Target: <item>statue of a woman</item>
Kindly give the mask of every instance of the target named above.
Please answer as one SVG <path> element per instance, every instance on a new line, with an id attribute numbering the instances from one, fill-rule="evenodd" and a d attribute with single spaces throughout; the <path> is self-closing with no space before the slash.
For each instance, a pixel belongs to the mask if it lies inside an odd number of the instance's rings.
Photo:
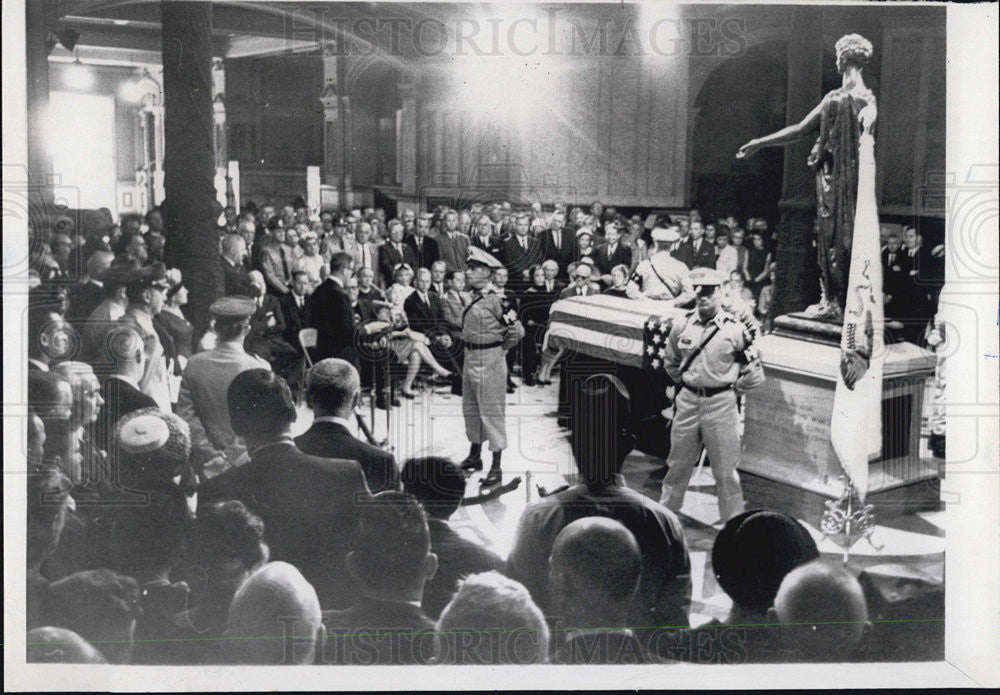
<path id="1" fill-rule="evenodd" d="M 849 34 L 839 39 L 835 45 L 838 71 L 842 76 L 842 86 L 828 93 L 818 105 L 800 122 L 769 135 L 752 140 L 741 147 L 735 156 L 739 159 L 747 157 L 762 147 L 782 146 L 800 139 L 818 130 L 818 137 L 806 163 L 815 171 L 817 199 L 817 245 L 822 295 L 820 303 L 806 310 L 816 318 L 838 320 L 842 318 L 846 298 L 857 193 L 859 141 L 862 129 L 870 132 L 876 117 L 875 95 L 865 85 L 861 72 L 873 54 L 872 44 L 859 34 Z"/>

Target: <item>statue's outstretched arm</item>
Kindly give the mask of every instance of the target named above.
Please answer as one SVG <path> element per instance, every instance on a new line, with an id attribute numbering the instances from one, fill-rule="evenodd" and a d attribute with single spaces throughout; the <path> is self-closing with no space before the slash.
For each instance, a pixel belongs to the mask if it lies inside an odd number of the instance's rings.
<path id="1" fill-rule="evenodd" d="M 790 125 L 774 133 L 750 141 L 742 146 L 736 154 L 736 159 L 742 159 L 750 156 L 762 147 L 781 146 L 798 140 L 816 129 L 819 125 L 823 102 L 821 101 L 803 120 L 796 124 Z"/>

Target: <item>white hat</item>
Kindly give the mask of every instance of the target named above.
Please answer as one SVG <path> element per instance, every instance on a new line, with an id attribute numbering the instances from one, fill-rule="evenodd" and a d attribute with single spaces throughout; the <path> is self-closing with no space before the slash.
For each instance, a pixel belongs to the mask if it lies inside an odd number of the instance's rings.
<path id="1" fill-rule="evenodd" d="M 652 230 L 651 235 L 652 240 L 656 242 L 673 242 L 679 240 L 680 236 L 676 229 L 669 228 L 657 227 Z"/>

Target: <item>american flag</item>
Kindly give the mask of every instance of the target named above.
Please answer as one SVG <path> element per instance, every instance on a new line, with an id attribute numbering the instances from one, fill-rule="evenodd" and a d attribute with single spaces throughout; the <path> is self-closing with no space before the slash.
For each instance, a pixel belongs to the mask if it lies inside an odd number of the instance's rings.
<path id="1" fill-rule="evenodd" d="M 672 325 L 672 319 L 668 317 L 652 315 L 645 321 L 643 333 L 643 350 L 642 369 L 651 371 L 662 370 L 666 354 L 667 341 Z"/>

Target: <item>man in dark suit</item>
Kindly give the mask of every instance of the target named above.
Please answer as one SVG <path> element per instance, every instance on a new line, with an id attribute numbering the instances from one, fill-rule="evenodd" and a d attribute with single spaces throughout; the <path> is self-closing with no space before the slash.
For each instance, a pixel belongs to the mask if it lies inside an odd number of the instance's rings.
<path id="1" fill-rule="evenodd" d="M 344 563 L 344 557 L 354 548 L 357 532 L 358 511 L 370 497 L 361 467 L 356 461 L 309 456 L 298 449 L 289 431 L 297 416 L 289 387 L 282 378 L 265 369 L 251 369 L 237 375 L 226 391 L 232 429 L 246 443 L 250 461 L 203 483 L 199 489 L 199 504 L 229 500 L 241 501 L 265 522 L 265 536 L 273 559 L 286 561 L 296 566 L 316 589 L 322 605 L 342 607 L 352 602 L 356 586 Z"/>
<path id="2" fill-rule="evenodd" d="M 415 260 L 414 268 L 430 268 L 432 264 L 440 258 L 440 250 L 436 240 L 428 236 L 430 229 L 430 218 L 423 214 L 416 221 L 416 226 L 413 234 L 406 237 L 405 242 L 413 252 Z"/>
<path id="3" fill-rule="evenodd" d="M 314 355 L 317 360 L 333 357 L 342 358 L 358 368 L 358 355 L 354 344 L 355 328 L 355 320 L 350 298 L 346 290 L 346 280 L 353 275 L 354 259 L 349 253 L 341 252 L 331 257 L 329 277 L 319 285 L 310 297 L 307 306 L 310 326 L 317 329 L 317 344 Z"/>
<path id="4" fill-rule="evenodd" d="M 299 362 L 300 358 L 299 352 L 284 337 L 286 326 L 284 316 L 278 298 L 266 292 L 266 285 L 263 274 L 255 270 L 249 273 L 256 295 L 254 299 L 257 307 L 251 319 L 251 328 L 245 343 L 245 348 L 249 353 L 254 354 L 271 364 L 276 373 L 290 381 L 300 376 Z M 291 383 L 296 386 L 296 382 Z"/>
<path id="5" fill-rule="evenodd" d="M 901 239 L 894 231 L 886 238 L 886 248 L 882 250 L 881 255 L 883 278 L 883 291 L 885 303 L 885 315 L 890 318 L 910 318 L 904 315 L 904 308 L 909 300 L 907 296 L 907 288 L 911 286 L 911 281 L 909 273 L 911 269 L 911 259 L 901 247 Z"/>
<path id="6" fill-rule="evenodd" d="M 102 381 L 100 391 L 104 403 L 94 424 L 94 441 L 97 447 L 114 455 L 110 448 L 113 442 L 116 424 L 122 416 L 143 408 L 156 407 L 156 400 L 140 391 L 139 384 L 145 370 L 145 353 L 143 339 L 137 330 L 126 324 L 116 324 L 109 329 L 103 342 L 107 349 L 102 359 L 115 371 Z"/>
<path id="7" fill-rule="evenodd" d="M 595 294 L 599 294 L 599 290 L 591 281 L 593 272 L 591 264 L 580 262 L 582 263 L 572 263 L 569 268 L 572 283 L 560 292 L 559 299 L 565 299 L 578 296 L 590 296 Z"/>
<path id="8" fill-rule="evenodd" d="M 460 389 L 462 368 L 462 351 L 459 341 L 459 332 L 450 327 L 444 315 L 441 296 L 430 291 L 433 276 L 429 270 L 420 268 L 415 275 L 415 290 L 404 302 L 404 309 L 411 329 L 424 334 L 430 341 L 430 349 L 436 359 L 446 365 L 453 372 L 452 383 L 453 389 Z"/>
<path id="9" fill-rule="evenodd" d="M 359 580 L 362 595 L 349 609 L 323 611 L 328 637 L 324 661 L 332 664 L 367 664 L 388 665 L 429 663 L 435 656 L 437 640 L 435 624 L 421 609 L 425 584 L 437 570 L 437 557 L 432 552 L 426 515 L 419 503 L 410 494 L 388 491 L 374 496 L 370 502 L 361 506 L 358 539 L 354 550 L 347 555 L 347 563 L 352 575 Z"/>
<path id="10" fill-rule="evenodd" d="M 467 266 L 466 262 L 468 250 L 471 241 L 469 237 L 458 229 L 459 222 L 458 213 L 453 210 L 449 210 L 445 214 L 443 220 L 443 229 L 436 239 L 440 252 L 440 257 L 446 264 L 449 273 L 459 270 L 464 271 Z"/>
<path id="11" fill-rule="evenodd" d="M 306 379 L 306 400 L 314 415 L 313 424 L 305 433 L 296 438 L 295 442 L 301 451 L 307 454 L 327 458 L 350 459 L 358 462 L 363 470 L 369 489 L 374 493 L 399 489 L 399 475 L 394 458 L 391 453 L 362 441 L 354 436 L 351 432 L 360 395 L 360 377 L 358 371 L 350 364 L 344 360 L 328 358 L 317 363 L 310 369 Z"/>
<path id="12" fill-rule="evenodd" d="M 470 246 L 474 246 L 484 251 L 495 258 L 500 259 L 503 255 L 503 249 L 505 241 L 498 234 L 498 228 L 487 214 L 482 214 L 477 218 L 473 229 L 474 233 L 471 237 Z"/>
<path id="13" fill-rule="evenodd" d="M 285 324 L 284 336 L 287 342 L 301 353 L 301 348 L 299 338 L 299 332 L 310 325 L 309 321 L 308 302 L 309 298 L 306 294 L 309 286 L 308 274 L 304 271 L 295 271 L 292 276 L 292 290 L 279 298 L 279 304 L 281 308 Z"/>
<path id="14" fill-rule="evenodd" d="M 101 278 L 108 269 L 114 259 L 113 252 L 102 250 L 96 250 L 86 260 L 87 276 L 83 281 L 69 287 L 68 291 L 69 307 L 65 317 L 79 332 L 90 315 L 104 299 L 105 291 Z"/>
<path id="15" fill-rule="evenodd" d="M 688 265 L 691 269 L 699 267 L 715 268 L 716 262 L 716 252 L 715 245 L 704 238 L 704 229 L 700 221 L 693 221 L 690 226 L 690 234 L 688 240 L 684 242 L 674 257 Z"/>
<path id="16" fill-rule="evenodd" d="M 227 234 L 222 241 L 222 251 L 220 260 L 224 281 L 224 292 L 226 296 L 237 295 L 252 297 L 254 290 L 244 263 L 247 256 L 246 242 L 239 234 Z"/>
<path id="17" fill-rule="evenodd" d="M 605 244 L 598 248 L 596 256 L 597 266 L 601 279 L 605 286 L 611 286 L 611 270 L 618 265 L 624 265 L 631 269 L 632 250 L 621 241 L 621 231 L 616 223 L 612 222 L 605 226 Z"/>
<path id="18" fill-rule="evenodd" d="M 448 520 L 457 510 L 465 493 L 466 483 L 465 476 L 459 467 L 448 459 L 435 457 L 409 459 L 404 465 L 402 475 L 404 489 L 421 503 L 427 513 L 432 552 L 438 557 L 438 571 L 425 585 L 422 608 L 429 617 L 436 620 L 455 594 L 459 581 L 468 575 L 492 571 L 503 571 L 504 562 L 497 554 L 478 544 L 463 537 L 450 527 Z"/>
<path id="19" fill-rule="evenodd" d="M 557 277 L 564 282 L 568 277 L 568 266 L 574 259 L 576 251 L 576 243 L 573 231 L 565 227 L 565 214 L 556 210 L 551 217 L 548 230 L 541 233 L 540 238 L 543 250 L 543 256 L 545 260 L 552 260 L 558 263 L 559 268 Z"/>
<path id="20" fill-rule="evenodd" d="M 542 263 L 544 256 L 541 242 L 530 236 L 530 219 L 527 214 L 521 213 L 516 216 L 514 234 L 505 242 L 502 260 L 509 273 L 509 286 L 516 296 L 520 296 L 531 283 L 530 273 L 532 268 Z"/>
<path id="21" fill-rule="evenodd" d="M 404 263 L 415 269 L 417 265 L 417 260 L 412 248 L 403 242 L 403 224 L 397 220 L 393 220 L 389 226 L 389 240 L 385 243 L 378 247 L 379 251 L 379 270 L 385 287 L 389 287 L 394 281 L 393 275 L 397 265 Z"/>

